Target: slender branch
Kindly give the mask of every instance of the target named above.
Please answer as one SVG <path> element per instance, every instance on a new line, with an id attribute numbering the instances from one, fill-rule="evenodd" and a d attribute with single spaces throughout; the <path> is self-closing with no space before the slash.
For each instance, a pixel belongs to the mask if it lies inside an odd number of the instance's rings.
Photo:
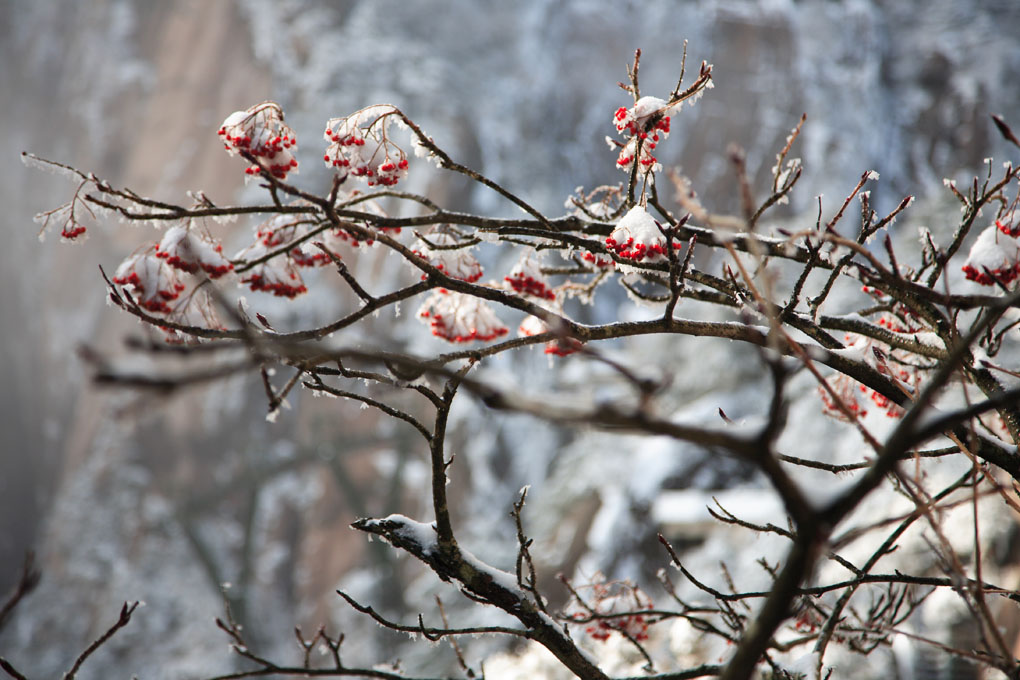
<path id="1" fill-rule="evenodd" d="M 25 676 L 4 657 L 0 655 L 0 669 L 4 670 L 9 676 L 15 680 L 30 680 Z"/>
<path id="2" fill-rule="evenodd" d="M 502 634 L 525 638 L 529 637 L 528 631 L 521 629 L 498 626 L 478 626 L 459 628 L 437 628 L 424 626 L 419 619 L 419 624 L 413 625 L 399 624 L 384 617 L 371 606 L 363 605 L 342 590 L 335 591 L 353 608 L 359 612 L 367 615 L 381 625 L 394 631 L 416 634 L 421 634 L 433 641 L 449 636 L 487 634 Z"/>
<path id="3" fill-rule="evenodd" d="M 64 675 L 62 680 L 73 680 L 83 664 L 90 656 L 104 644 L 118 631 L 129 623 L 132 615 L 141 602 L 137 602 L 130 603 L 125 602 L 119 614 L 118 620 L 77 657 L 71 668 Z"/>
<path id="4" fill-rule="evenodd" d="M 433 434 L 427 428 L 411 415 L 376 399 L 326 385 L 316 375 L 313 381 L 303 383 L 305 387 L 316 391 L 320 391 L 331 395 L 356 401 L 377 409 L 390 416 L 408 423 L 418 431 L 427 441 L 431 441 Z"/>
<path id="5" fill-rule="evenodd" d="M 42 576 L 41 572 L 35 565 L 34 553 L 28 552 L 24 559 L 18 581 L 0 607 L 0 630 L 2 630 L 17 605 L 39 585 Z"/>
<path id="6" fill-rule="evenodd" d="M 454 549 L 456 545 L 452 527 L 446 491 L 448 463 L 445 452 L 445 441 L 448 418 L 453 399 L 464 376 L 473 364 L 469 364 L 449 378 L 442 394 L 442 404 L 436 410 L 435 422 L 430 440 L 430 451 L 432 486 L 432 498 L 439 544 L 445 549 Z"/>

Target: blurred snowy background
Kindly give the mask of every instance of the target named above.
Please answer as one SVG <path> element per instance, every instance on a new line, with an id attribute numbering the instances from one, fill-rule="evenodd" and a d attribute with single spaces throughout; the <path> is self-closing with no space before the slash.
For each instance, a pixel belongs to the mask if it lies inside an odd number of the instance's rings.
<path id="1" fill-rule="evenodd" d="M 0 593 L 13 584 L 25 550 L 36 549 L 44 581 L 0 638 L 0 649 L 32 677 L 54 676 L 114 618 L 122 600 L 146 600 L 132 624 L 86 666 L 80 677 L 184 678 L 231 670 L 231 661 L 211 619 L 222 612 L 221 586 L 255 641 L 280 654 L 292 654 L 291 626 L 344 625 L 354 662 L 404 657 L 407 667 L 449 668 L 450 649 L 408 644 L 358 620 L 332 594 L 339 586 L 405 620 L 430 605 L 432 593 L 458 598 L 427 573 L 346 528 L 356 516 L 400 511 L 425 520 L 423 452 L 404 430 L 356 408 L 301 395 L 276 424 L 265 423 L 261 386 L 246 378 L 161 401 L 91 388 L 74 350 L 82 342 L 113 349 L 138 328 L 104 305 L 97 263 L 112 268 L 152 232 L 111 224 L 80 247 L 38 243 L 31 215 L 68 200 L 67 181 L 23 167 L 14 158 L 22 149 L 76 166 L 149 196 L 186 203 L 185 190 L 203 189 L 218 204 L 244 198 L 239 164 L 221 152 L 214 130 L 228 113 L 266 99 L 280 101 L 299 140 L 302 186 L 322 191 L 328 179 L 317 159 L 323 121 L 372 103 L 396 103 L 456 159 L 487 174 L 554 216 L 575 187 L 620 181 L 603 139 L 626 96 L 616 86 L 637 47 L 643 49 L 642 93 L 664 96 L 676 82 L 684 38 L 689 39 L 689 66 L 713 62 L 716 88 L 677 119 L 659 160 L 681 167 L 716 212 L 736 207 L 725 147 L 738 142 L 760 182 L 801 112 L 810 117 L 795 151 L 807 167 L 787 214 L 812 221 L 816 195 L 838 202 L 867 168 L 882 174 L 873 196 L 887 210 L 908 192 L 926 199 L 908 222 L 922 220 L 936 233 L 951 227 L 957 208 L 940 200 L 942 177 L 970 177 L 986 156 L 1009 157 L 988 119 L 991 112 L 1020 124 L 1020 4 L 1013 0 L 788 0 L 441 2 L 286 0 L 132 2 L 127 0 L 2 0 L 0 4 L 0 126 L 8 142 L 0 187 L 5 239 L 0 264 Z M 513 564 L 513 532 L 506 514 L 520 486 L 534 485 L 526 517 L 552 591 L 555 571 L 648 580 L 666 560 L 653 539 L 657 530 L 671 530 L 691 560 L 711 572 L 722 557 L 747 584 L 766 583 L 755 557 L 778 557 L 783 546 L 711 529 L 684 508 L 722 489 L 746 490 L 730 499 L 767 498 L 748 469 L 677 444 L 549 428 L 521 418 L 494 418 L 469 401 L 455 414 L 453 492 L 464 539 L 473 552 L 504 569 Z M 718 407 L 737 420 L 761 413 L 761 379 L 754 355 L 720 341 L 669 340 L 620 346 L 656 357 L 677 377 L 668 405 L 682 418 L 714 424 Z M 860 442 L 821 417 L 809 382 L 802 382 L 784 447 L 835 462 L 860 459 Z M 412 171 L 412 185 L 448 208 L 510 214 L 497 197 L 454 178 Z M 528 353 L 494 367 L 528 377 L 526 385 L 600 385 L 587 364 L 569 361 L 553 371 L 540 353 Z M 949 662 L 910 651 L 873 657 L 874 677 L 939 677 Z M 661 648 L 696 659 L 718 655 L 675 630 Z M 408 318 L 395 332 L 384 318 L 376 326 L 405 345 L 428 334 Z M 600 318 L 633 313 L 626 298 L 610 296 L 591 313 Z M 491 665 L 536 678 L 544 672 L 517 660 Z M 949 636 L 954 614 L 943 608 L 928 623 Z M 1011 524 L 1006 522 L 994 540 L 1008 562 Z M 697 495 L 662 498 L 662 491 L 699 490 Z M 280 319 L 287 308 L 257 300 Z M 823 442 L 826 450 L 803 450 L 803 442 Z M 366 263 L 385 279 L 385 261 Z"/>

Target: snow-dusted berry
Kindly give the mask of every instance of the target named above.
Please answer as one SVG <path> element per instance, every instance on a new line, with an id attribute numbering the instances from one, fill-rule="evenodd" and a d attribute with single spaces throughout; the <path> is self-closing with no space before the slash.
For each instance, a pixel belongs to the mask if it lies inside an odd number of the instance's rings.
<path id="1" fill-rule="evenodd" d="M 844 374 L 839 374 L 826 379 L 827 383 L 838 400 L 839 405 L 830 392 L 821 386 L 817 389 L 823 405 L 823 413 L 840 421 L 849 422 L 847 412 L 858 419 L 866 416 L 868 412 L 865 404 L 858 401 L 858 383 Z M 840 404 L 844 407 L 840 409 Z"/>
<path id="2" fill-rule="evenodd" d="M 536 259 L 530 253 L 526 253 L 504 279 L 515 292 L 541 299 L 554 300 L 556 295 L 552 290 Z"/>
<path id="3" fill-rule="evenodd" d="M 576 352 L 581 348 L 582 343 L 574 338 L 568 337 L 554 338 L 545 344 L 544 353 L 559 356 L 567 356 Z M 537 316 L 529 315 L 520 323 L 517 334 L 521 337 L 530 337 L 548 332 L 549 328 L 548 324 Z"/>
<path id="4" fill-rule="evenodd" d="M 258 291 L 270 292 L 279 297 L 293 298 L 308 291 L 299 273 L 292 262 L 286 257 L 279 256 L 256 265 L 242 275 L 241 283 L 248 285 L 251 290 Z M 237 253 L 234 260 L 255 260 L 266 255 L 270 250 L 260 241 Z"/>
<path id="5" fill-rule="evenodd" d="M 619 133 L 628 138 L 627 143 L 619 143 L 607 137 L 612 148 L 620 147 L 616 165 L 629 173 L 634 163 L 638 162 L 643 170 L 658 171 L 660 167 L 652 153 L 660 142 L 669 136 L 670 128 L 670 116 L 665 114 L 669 111 L 668 103 L 659 98 L 647 96 L 640 98 L 632 108 L 620 107 L 614 115 L 614 125 Z"/>
<path id="6" fill-rule="evenodd" d="M 73 222 L 69 220 L 63 226 L 60 235 L 62 239 L 70 241 L 75 239 L 86 232 L 86 228 L 79 223 Z"/>
<path id="7" fill-rule="evenodd" d="M 876 320 L 877 325 L 886 328 L 894 333 L 907 334 L 916 334 L 924 329 L 916 320 L 916 315 L 909 308 L 902 305 L 898 305 L 892 310 L 896 313 L 884 314 Z"/>
<path id="8" fill-rule="evenodd" d="M 340 173 L 365 178 L 369 186 L 393 186 L 407 176 L 409 164 L 405 152 L 392 141 L 389 135 L 389 123 L 397 114 L 396 108 L 388 105 L 373 105 L 365 108 L 346 117 L 329 119 L 323 138 L 330 142 L 324 156 L 325 165 Z"/>
<path id="9" fill-rule="evenodd" d="M 579 351 L 581 347 L 581 343 L 577 338 L 565 335 L 551 339 L 546 345 L 546 354 L 552 354 L 562 358 Z M 529 337 L 550 331 L 550 325 L 537 316 L 527 315 L 517 328 L 517 334 L 522 337 Z M 554 304 L 549 311 L 559 314 L 564 314 L 559 304 Z"/>
<path id="10" fill-rule="evenodd" d="M 351 228 L 340 227 L 330 231 L 330 238 L 334 239 L 338 244 L 342 243 L 350 246 L 356 248 L 362 245 L 369 246 L 373 246 L 375 242 L 374 238 L 370 235 L 366 237 Z M 400 233 L 400 228 L 379 227 L 376 230 L 383 233 Z"/>
<path id="11" fill-rule="evenodd" d="M 314 245 L 314 241 L 321 241 L 334 252 L 342 240 L 333 236 L 335 229 L 328 229 L 304 241 L 314 224 L 307 216 L 288 214 L 277 215 L 258 225 L 255 229 L 256 241 L 269 250 L 274 250 L 291 243 L 296 243 L 287 254 L 296 265 L 307 267 L 321 266 L 331 261 L 328 255 Z"/>
<path id="12" fill-rule="evenodd" d="M 657 262 L 667 260 L 666 239 L 658 223 L 643 206 L 639 205 L 632 208 L 617 224 L 605 241 L 607 248 L 613 251 L 621 258 L 641 262 Z M 674 248 L 679 248 L 679 243 L 674 243 Z"/>
<path id="13" fill-rule="evenodd" d="M 973 245 L 962 268 L 966 278 L 983 285 L 994 285 L 998 283 L 1009 283 L 1020 275 L 1020 242 L 1004 233 L 994 225 L 982 231 Z"/>
<path id="14" fill-rule="evenodd" d="M 294 264 L 300 267 L 319 267 L 330 263 L 332 259 L 328 254 L 316 246 L 314 241 L 305 241 L 288 251 L 288 256 Z M 343 259 L 336 251 L 335 243 L 329 242 L 337 240 L 330 237 L 333 230 L 322 233 L 322 238 L 317 238 L 317 242 L 321 242 L 339 259 Z"/>
<path id="15" fill-rule="evenodd" d="M 588 251 L 582 255 L 582 259 L 596 267 L 601 268 L 610 268 L 616 266 L 613 260 L 607 257 Z"/>
<path id="16" fill-rule="evenodd" d="M 520 323 L 517 334 L 521 337 L 530 337 L 544 333 L 548 331 L 548 326 L 538 317 L 533 315 L 529 315 Z"/>
<path id="17" fill-rule="evenodd" d="M 274 215 L 254 228 L 256 242 L 257 241 L 269 249 L 275 249 L 297 240 L 307 235 L 310 229 L 317 225 L 315 221 L 306 214 L 282 213 Z M 299 207 L 310 205 L 305 201 L 299 200 L 289 203 L 287 207 Z"/>
<path id="18" fill-rule="evenodd" d="M 635 137 L 621 147 L 616 163 L 619 168 L 629 173 L 634 163 L 637 154 L 638 144 Z M 652 154 L 653 147 L 647 144 L 641 144 L 639 163 L 642 170 L 659 171 L 661 166 Z"/>
<path id="19" fill-rule="evenodd" d="M 225 119 L 218 132 L 224 143 L 224 147 L 230 155 L 247 154 L 254 157 L 256 164 L 246 168 L 245 172 L 249 177 L 257 175 L 264 170 L 280 180 L 285 179 L 288 173 L 297 171 L 298 163 L 292 154 L 296 147 L 296 138 L 292 129 L 284 123 L 284 114 L 279 105 L 273 102 L 263 102 L 244 111 L 236 111 Z"/>
<path id="20" fill-rule="evenodd" d="M 70 201 L 54 209 L 38 213 L 33 217 L 33 221 L 40 225 L 38 236 L 40 241 L 44 240 L 46 232 L 51 226 L 59 225 L 61 240 L 68 242 L 85 240 L 79 238 L 88 231 L 82 220 L 90 219 L 94 222 L 97 216 L 95 209 L 86 202 L 85 197 L 91 189 L 95 186 L 92 180 L 81 181 Z M 57 168 L 63 172 L 64 167 L 47 161 L 43 161 L 28 153 L 22 153 L 22 159 L 27 165 L 52 172 Z"/>
<path id="21" fill-rule="evenodd" d="M 909 362 L 915 358 L 908 353 L 902 356 L 901 351 L 883 344 L 868 336 L 848 334 L 845 338 L 846 348 L 836 351 L 844 357 L 869 366 L 884 375 L 888 376 L 906 390 L 916 390 L 923 379 L 923 372 Z M 866 402 L 859 401 L 860 396 L 866 397 L 890 417 L 900 417 L 904 410 L 889 398 L 843 374 L 828 377 L 826 381 L 847 411 L 855 417 L 867 416 Z M 847 421 L 847 415 L 825 387 L 820 387 L 819 391 L 823 404 L 823 413 L 840 420 Z M 888 321 L 884 324 L 880 318 L 879 324 L 893 330 L 900 321 Z"/>
<path id="22" fill-rule="evenodd" d="M 1014 221 L 1011 219 L 996 219 L 995 225 L 1002 233 L 1015 238 L 1020 236 L 1020 221 Z"/>
<path id="23" fill-rule="evenodd" d="M 160 313 L 169 313 L 173 310 L 168 303 L 177 299 L 186 286 L 178 280 L 174 270 L 152 254 L 135 254 L 124 260 L 118 267 L 112 280 L 116 284 L 130 288 L 130 292 L 140 306 L 151 312 Z"/>
<path id="24" fill-rule="evenodd" d="M 197 290 L 194 295 L 189 295 L 184 303 L 176 306 L 168 319 L 180 324 L 218 330 L 227 330 L 224 325 L 209 294 L 204 290 Z M 164 339 L 167 343 L 176 345 L 195 344 L 202 342 L 202 338 L 188 335 L 166 326 L 159 326 L 165 334 Z"/>
<path id="25" fill-rule="evenodd" d="M 155 256 L 164 260 L 172 267 L 190 273 L 194 273 L 201 269 L 211 278 L 216 279 L 233 270 L 233 265 L 222 253 L 222 245 L 200 231 L 177 225 L 167 230 L 156 249 Z"/>
<path id="26" fill-rule="evenodd" d="M 443 230 L 432 231 L 424 238 L 428 240 L 419 239 L 414 248 L 414 252 L 430 262 L 435 267 L 449 276 L 469 282 L 474 282 L 480 279 L 484 273 L 481 265 L 471 252 L 471 246 L 464 243 L 453 234 Z"/>
<path id="27" fill-rule="evenodd" d="M 355 232 L 342 228 L 328 229 L 301 243 L 289 251 L 288 255 L 296 265 L 306 267 L 312 267 L 325 265 L 330 263 L 334 260 L 330 255 L 322 251 L 315 243 L 320 242 L 334 255 L 339 259 L 354 253 L 356 248 L 363 244 L 370 246 L 374 244 L 374 240 L 370 238 L 362 241 Z"/>
<path id="28" fill-rule="evenodd" d="M 659 98 L 651 96 L 640 97 L 633 107 L 629 109 L 622 107 L 617 110 L 614 116 L 614 121 L 617 131 L 628 136 L 638 135 L 656 129 L 667 135 L 669 129 L 668 118 L 665 114 L 668 109 L 667 102 Z M 664 125 L 658 126 L 663 121 L 667 121 Z"/>
<path id="29" fill-rule="evenodd" d="M 433 334 L 452 342 L 488 341 L 502 336 L 508 333 L 508 329 L 499 319 L 485 301 L 475 297 L 437 288 L 429 297 L 418 311 L 418 316 L 429 323 Z"/>
<path id="30" fill-rule="evenodd" d="M 645 612 L 653 609 L 653 602 L 640 588 L 629 581 L 607 581 L 601 573 L 597 573 L 590 584 L 573 586 L 575 591 L 590 591 L 581 607 L 572 606 L 569 616 L 573 621 L 586 624 L 585 632 L 594 639 L 605 642 L 614 632 L 622 634 L 634 641 L 644 641 L 648 639 L 650 624 L 654 622 Z"/>

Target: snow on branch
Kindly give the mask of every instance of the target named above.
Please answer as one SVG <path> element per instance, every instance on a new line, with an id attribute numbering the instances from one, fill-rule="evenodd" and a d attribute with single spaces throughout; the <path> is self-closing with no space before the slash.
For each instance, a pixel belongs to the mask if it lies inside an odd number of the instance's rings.
<path id="1" fill-rule="evenodd" d="M 555 664 L 582 678 L 626 677 L 612 669 L 612 645 L 621 644 L 650 679 L 709 677 L 745 680 L 761 672 L 787 678 L 791 670 L 826 679 L 835 653 L 869 655 L 904 633 L 933 592 L 960 599 L 981 642 L 980 653 L 949 646 L 950 651 L 1014 677 L 1020 668 L 988 600 L 1020 601 L 981 569 L 986 499 L 1020 513 L 1020 372 L 1015 351 L 1020 301 L 1020 169 L 1008 164 L 949 190 L 962 209 L 937 240 L 927 226 L 903 239 L 895 224 L 910 219 L 912 195 L 881 216 L 869 192 L 880 175 L 868 169 L 833 207 L 817 199 L 817 215 L 772 223 L 807 168 L 793 154 L 807 117 L 795 123 L 762 187 L 741 148 L 729 148 L 739 215 L 713 211 L 698 195 L 695 181 L 663 168 L 655 154 L 674 132 L 674 119 L 713 87 L 712 65 L 705 63 L 685 86 L 686 44 L 679 81 L 671 91 L 641 94 L 639 51 L 628 69 L 627 103 L 605 113 L 609 147 L 604 164 L 627 173 L 618 184 L 573 191 L 562 215 L 546 215 L 525 197 L 455 160 L 405 112 L 389 104 L 371 105 L 327 120 L 320 154 L 332 180 L 319 190 L 297 183 L 298 137 L 274 101 L 229 114 L 216 133 L 229 155 L 244 159 L 246 180 L 256 184 L 262 199 L 250 205 L 215 205 L 200 191 L 181 204 L 149 198 L 68 166 L 23 153 L 25 165 L 68 176 L 75 184 L 70 200 L 36 218 L 71 241 L 111 217 L 161 230 L 148 244 L 104 263 L 100 292 L 148 333 L 128 346 L 150 362 L 132 362 L 112 351 L 81 350 L 98 382 L 166 393 L 244 372 L 260 375 L 271 420 L 305 388 L 411 426 L 428 473 L 413 514 L 430 507 L 434 521 L 421 523 L 402 514 L 358 519 L 351 526 L 422 562 L 438 579 L 455 584 L 470 604 L 499 609 L 515 620 L 512 626 L 451 626 L 438 600 L 443 626 L 405 624 L 341 591 L 347 604 L 389 629 L 437 640 L 482 634 L 522 637 L 550 652 Z M 666 553 L 627 548 L 627 565 L 659 560 L 659 587 L 580 571 L 551 580 L 523 513 L 526 492 L 506 510 L 514 569 L 498 570 L 460 545 L 467 510 L 459 493 L 447 494 L 459 462 L 448 436 L 450 427 L 490 429 L 508 413 L 567 428 L 709 453 L 705 468 L 737 465 L 772 494 L 772 504 L 719 495 L 698 520 L 671 518 L 689 534 L 711 530 L 766 535 L 783 549 L 758 562 L 765 580 L 761 588 L 738 583 L 724 562 L 720 573 L 704 573 L 649 520 L 667 509 L 661 476 L 633 510 Z M 296 633 L 304 664 L 279 663 L 260 653 L 230 613 L 218 622 L 246 669 L 222 677 L 313 675 L 405 678 L 396 671 L 347 667 L 341 660 L 342 635 Z M 461 212 L 444 207 L 442 198 L 393 187 L 426 172 L 456 173 L 520 209 L 517 218 Z M 686 407 L 704 374 L 726 371 L 743 355 L 758 374 L 746 384 L 748 414 L 732 417 L 717 403 L 693 421 Z M 792 402 L 806 393 L 814 401 L 812 415 L 859 444 L 850 460 L 836 461 L 829 441 L 797 441 Z M 880 565 L 914 524 L 929 532 L 916 571 Z M 617 479 L 598 446 L 591 449 L 602 504 L 627 506 L 628 479 Z M 696 659 L 661 652 L 680 628 L 702 655 Z M 131 618 L 137 603 L 77 659 L 68 677 Z M 947 518 L 964 509 L 974 517 L 967 540 L 946 530 Z M 529 371 L 520 356 L 537 347 L 549 357 L 549 371 Z M 466 393 L 483 414 L 472 421 L 453 410 Z M 956 471 L 952 481 L 933 473 L 939 460 Z M 1017 142 L 1004 118 L 993 119 L 1006 141 Z M 9 676 L 23 677 L 10 660 L 0 659 Z M 244 246 L 230 257 L 222 248 L 229 241 Z M 312 661 L 312 647 L 325 649 L 325 662 Z M 460 668 L 474 674 L 457 645 Z"/>

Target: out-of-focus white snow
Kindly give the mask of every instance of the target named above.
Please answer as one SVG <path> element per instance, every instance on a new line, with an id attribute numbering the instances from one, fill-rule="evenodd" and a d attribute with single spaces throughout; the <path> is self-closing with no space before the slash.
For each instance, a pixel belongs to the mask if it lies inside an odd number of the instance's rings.
<path id="1" fill-rule="evenodd" d="M 692 489 L 661 492 L 652 504 L 651 519 L 672 535 L 679 534 L 700 537 L 720 529 L 720 523 L 709 513 L 709 507 L 722 516 L 726 514 L 720 508 L 740 519 L 760 525 L 771 524 L 787 529 L 787 516 L 780 498 L 771 489 L 753 488 L 709 490 Z M 740 532 L 744 529 L 733 529 Z"/>

